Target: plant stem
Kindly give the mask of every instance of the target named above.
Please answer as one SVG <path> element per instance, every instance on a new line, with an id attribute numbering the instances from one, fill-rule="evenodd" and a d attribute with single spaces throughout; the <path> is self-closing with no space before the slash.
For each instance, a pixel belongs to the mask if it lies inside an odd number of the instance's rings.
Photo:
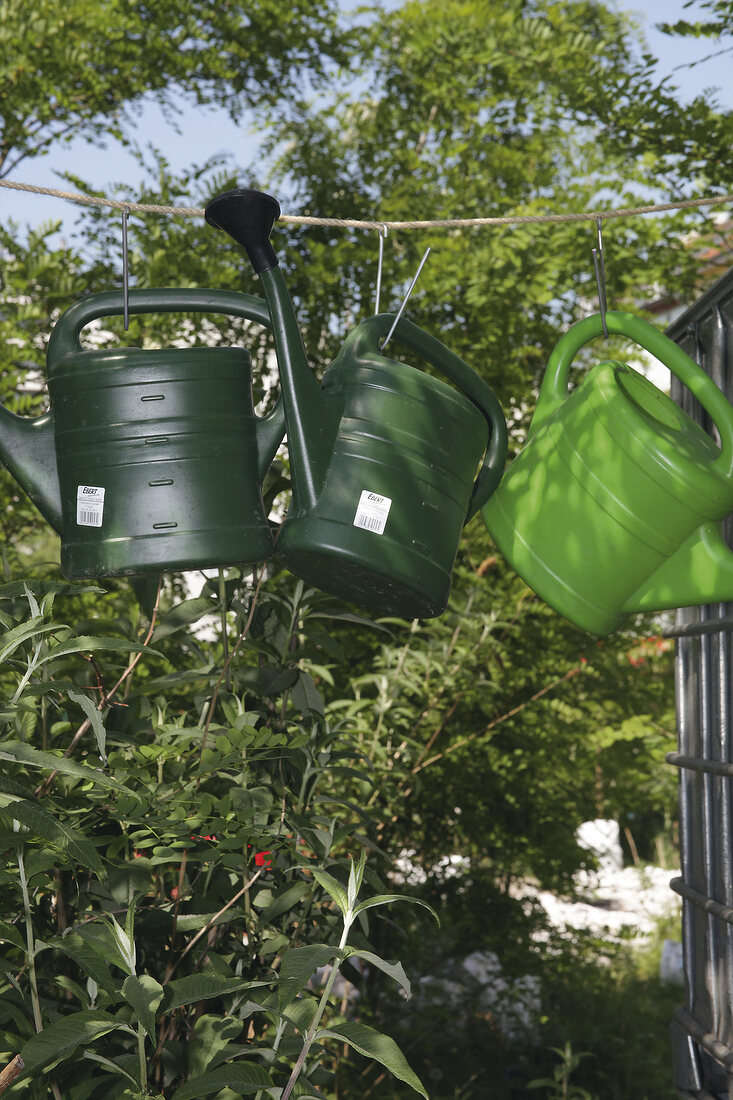
<path id="1" fill-rule="evenodd" d="M 138 1049 L 141 1093 L 147 1094 L 147 1069 L 145 1049 L 145 1031 L 142 1024 L 138 1020 Z"/>
<path id="2" fill-rule="evenodd" d="M 228 675 L 233 661 L 248 634 L 257 605 L 260 589 L 265 576 L 264 567 L 257 581 L 250 604 L 248 616 L 244 626 L 222 669 L 214 688 L 209 707 L 206 713 L 206 721 L 203 725 L 203 715 L 200 723 L 203 727 L 203 734 L 200 752 L 200 759 L 207 744 L 208 732 L 222 683 Z M 197 788 L 201 780 L 197 780 Z"/>
<path id="3" fill-rule="evenodd" d="M 96 710 L 102 712 L 117 692 L 129 678 L 143 655 L 142 649 L 134 655 L 116 683 L 100 700 Z M 148 631 L 142 644 L 143 648 L 149 645 L 155 628 L 163 582 L 162 574 L 159 579 L 156 599 Z M 91 726 L 91 719 L 86 719 L 76 732 L 64 754 L 68 758 L 73 752 L 78 743 Z M 36 797 L 47 792 L 59 771 L 53 770 L 45 781 L 36 788 L 35 793 Z"/>
<path id="4" fill-rule="evenodd" d="M 218 918 L 238 901 L 247 892 L 260 876 L 264 868 L 260 868 L 245 884 L 240 891 L 231 898 L 204 926 L 193 938 L 188 944 L 172 967 L 170 967 L 163 984 L 166 984 L 180 963 L 186 955 L 194 946 L 215 924 Z"/>
<path id="5" fill-rule="evenodd" d="M 28 663 L 28 667 L 20 681 L 17 689 L 11 701 L 12 705 L 16 704 L 20 698 L 26 686 L 34 672 L 40 655 L 42 645 L 42 641 L 39 641 L 36 646 L 32 658 Z"/>
<path id="6" fill-rule="evenodd" d="M 288 1100 L 304 1065 L 309 1051 L 316 1037 L 320 1021 L 327 1005 L 334 982 L 339 969 L 336 963 L 332 968 L 313 1020 L 304 1037 L 303 1045 L 293 1069 L 289 1080 L 281 1096 L 281 1100 Z M 346 945 L 349 931 L 354 918 L 351 910 L 347 909 L 344 919 L 344 927 L 338 950 L 342 951 Z"/>
<path id="7" fill-rule="evenodd" d="M 225 684 L 227 692 L 231 693 L 232 689 L 231 670 L 229 656 L 229 645 L 227 627 L 226 581 L 224 570 L 219 567 L 219 594 L 221 625 L 224 665 L 226 672 Z"/>
<path id="8" fill-rule="evenodd" d="M 25 917 L 27 949 L 30 986 L 36 1032 L 40 1033 L 43 1029 L 42 1019 L 37 984 L 35 961 L 35 948 L 34 935 L 27 879 L 25 871 L 22 844 L 17 847 L 17 854 Z"/>
<path id="9" fill-rule="evenodd" d="M 276 1053 L 279 1047 L 280 1042 L 285 1030 L 285 1020 L 282 1019 L 278 1021 L 276 1028 L 276 1033 L 272 1048 L 273 1053 Z M 253 1100 L 262 1100 L 262 1094 L 263 1090 L 259 1088 Z"/>

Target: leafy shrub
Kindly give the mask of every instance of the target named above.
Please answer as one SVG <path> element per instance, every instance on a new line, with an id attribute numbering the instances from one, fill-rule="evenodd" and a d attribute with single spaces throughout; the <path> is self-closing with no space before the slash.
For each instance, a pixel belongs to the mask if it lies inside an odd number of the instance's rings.
<path id="1" fill-rule="evenodd" d="M 366 864 L 368 816 L 362 807 L 374 779 L 346 724 L 328 721 L 318 683 L 332 680 L 329 665 L 338 647 L 325 627 L 335 608 L 298 583 L 291 594 L 234 571 L 204 586 L 200 596 L 141 612 L 122 583 L 103 588 L 50 581 L 12 582 L 0 588 L 4 774 L 0 782 L 0 842 L 7 863 L 0 877 L 0 935 L 9 949 L 2 967 L 1 1045 L 8 1059 L 19 1053 L 25 1068 L 10 1091 L 14 1095 L 86 1097 L 192 1096 L 326 1095 L 343 1044 L 377 1059 L 424 1096 L 424 1089 L 391 1039 L 345 1017 L 329 1003 L 338 964 L 356 958 L 410 990 L 405 971 L 369 950 L 367 911 L 392 899 Z M 212 614 L 222 623 L 218 639 L 206 642 L 192 626 Z M 307 988 L 317 968 L 329 963 L 333 970 L 322 994 Z M 372 896 L 357 903 L 365 873 Z M 346 941 L 356 920 L 355 941 Z"/>

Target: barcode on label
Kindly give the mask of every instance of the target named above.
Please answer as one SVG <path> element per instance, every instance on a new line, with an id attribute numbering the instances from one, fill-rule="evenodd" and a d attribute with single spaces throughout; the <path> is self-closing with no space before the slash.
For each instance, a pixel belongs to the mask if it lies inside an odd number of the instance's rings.
<path id="1" fill-rule="evenodd" d="M 80 525 L 84 525 L 100 527 L 102 526 L 102 514 L 101 510 L 85 510 L 79 509 L 77 517 L 77 523 Z"/>
<path id="2" fill-rule="evenodd" d="M 379 517 L 371 516 L 361 513 L 357 513 L 353 525 L 374 531 L 378 531 L 382 525 L 382 521 Z"/>
<path id="3" fill-rule="evenodd" d="M 363 490 L 361 495 L 353 522 L 353 525 L 380 535 L 384 532 L 392 502 L 391 498 L 367 490 Z"/>
<path id="4" fill-rule="evenodd" d="M 103 522 L 105 491 L 104 487 L 85 485 L 78 485 L 77 490 L 77 496 L 76 519 L 77 525 L 86 526 L 101 527 Z"/>

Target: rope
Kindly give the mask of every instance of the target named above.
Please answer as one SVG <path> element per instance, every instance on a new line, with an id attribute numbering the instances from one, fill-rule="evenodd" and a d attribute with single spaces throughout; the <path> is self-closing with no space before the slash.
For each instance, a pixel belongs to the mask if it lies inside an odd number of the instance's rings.
<path id="1" fill-rule="evenodd" d="M 372 230 L 390 230 L 448 228 L 469 228 L 496 225 L 510 225 L 591 221 L 599 218 L 607 220 L 673 210 L 733 203 L 733 195 L 729 195 L 608 210 L 601 210 L 562 214 L 522 215 L 478 218 L 396 221 L 375 221 L 288 215 L 281 215 L 278 220 L 295 225 L 314 226 L 326 226 Z M 61 198 L 73 202 L 132 212 L 165 214 L 184 217 L 204 217 L 204 209 L 185 206 L 173 206 L 127 202 L 7 180 L 0 180 L 0 187 Z"/>

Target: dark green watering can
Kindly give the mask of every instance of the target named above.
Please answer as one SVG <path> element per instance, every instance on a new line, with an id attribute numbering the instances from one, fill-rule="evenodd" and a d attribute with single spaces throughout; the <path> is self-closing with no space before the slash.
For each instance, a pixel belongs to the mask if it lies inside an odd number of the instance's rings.
<path id="1" fill-rule="evenodd" d="M 398 324 L 393 336 L 454 383 L 458 390 L 416 368 L 388 359 L 379 349 L 395 318 L 384 314 L 364 321 L 349 335 L 319 386 L 308 365 L 293 307 L 268 236 L 281 209 L 274 198 L 253 190 L 237 189 L 214 198 L 205 209 L 207 222 L 229 233 L 245 249 L 261 281 L 270 308 L 285 407 L 293 487 L 292 504 L 276 540 L 276 555 L 291 572 L 318 588 L 379 613 L 411 618 L 437 616 L 445 610 L 450 590 L 451 574 L 463 524 L 489 499 L 504 469 L 507 425 L 491 389 L 464 362 L 434 338 L 404 319 Z"/>
<path id="2" fill-rule="evenodd" d="M 273 540 L 263 508 L 260 485 L 284 434 L 284 412 L 280 401 L 268 418 L 256 419 L 252 404 L 250 355 L 242 348 L 197 348 L 150 350 L 135 348 L 83 350 L 79 339 L 82 328 L 95 319 L 124 313 L 124 301 L 120 292 L 107 292 L 81 299 L 60 318 L 52 331 L 46 356 L 50 411 L 37 419 L 22 418 L 0 408 L 0 458 L 61 537 L 61 567 L 65 577 L 80 578 L 178 570 L 267 559 L 273 553 Z M 151 289 L 130 291 L 129 313 L 194 311 L 224 313 L 271 326 L 266 302 L 248 295 L 210 290 Z"/>
<path id="3" fill-rule="evenodd" d="M 733 599 L 733 555 L 723 540 L 719 522 L 733 510 L 733 407 L 703 370 L 680 348 L 647 322 L 628 313 L 606 313 L 607 331 L 629 337 L 660 360 L 687 386 L 709 415 L 720 439 L 719 445 L 648 379 L 621 362 L 607 361 L 593 367 L 572 394 L 568 395 L 569 369 L 574 356 L 587 342 L 603 333 L 600 314 L 576 324 L 561 338 L 550 359 L 526 446 L 509 467 L 497 492 L 482 509 L 483 519 L 501 551 L 528 585 L 558 612 L 590 633 L 607 634 L 618 628 L 629 613 L 653 611 Z"/>

